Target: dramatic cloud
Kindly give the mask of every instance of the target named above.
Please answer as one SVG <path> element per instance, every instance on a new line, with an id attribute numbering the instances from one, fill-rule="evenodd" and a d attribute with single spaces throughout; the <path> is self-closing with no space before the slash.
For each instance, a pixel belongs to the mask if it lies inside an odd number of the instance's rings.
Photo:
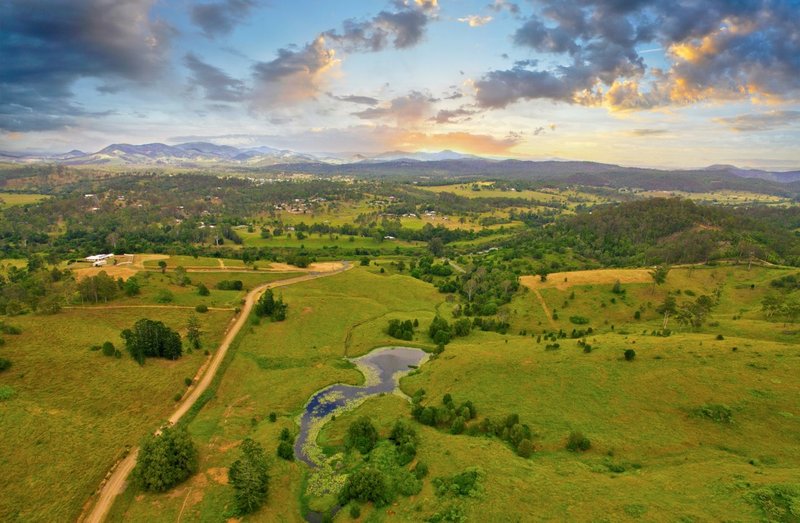
<path id="1" fill-rule="evenodd" d="M 492 20 L 492 16 L 469 15 L 469 16 L 458 18 L 459 22 L 467 23 L 471 27 L 479 27 L 484 25 L 488 23 Z"/>
<path id="2" fill-rule="evenodd" d="M 198 4 L 193 6 L 190 13 L 193 23 L 200 27 L 205 35 L 210 38 L 223 35 L 229 34 L 237 24 L 247 17 L 251 10 L 257 3 L 253 0 L 225 0 L 220 2 Z"/>
<path id="3" fill-rule="evenodd" d="M 763 131 L 790 126 L 796 124 L 800 124 L 800 111 L 794 110 L 776 110 L 763 113 L 747 114 L 724 118 L 719 118 L 714 121 L 725 125 L 736 131 Z"/>
<path id="4" fill-rule="evenodd" d="M 324 38 L 320 37 L 300 49 L 285 48 L 278 51 L 278 56 L 273 61 L 256 63 L 253 67 L 253 72 L 255 85 L 254 92 L 254 102 L 257 107 L 270 107 L 283 103 L 294 103 L 314 97 L 319 93 L 326 79 L 324 74 L 336 64 L 335 52 L 326 47 Z"/>
<path id="5" fill-rule="evenodd" d="M 164 23 L 150 18 L 150 9 L 154 0 L 88 0 L 69 2 L 50 0 L 8 0 L 0 4 L 0 54 L 3 58 L 0 68 L 0 129 L 12 131 L 44 130 L 61 128 L 75 122 L 75 117 L 87 114 L 87 110 L 72 101 L 72 85 L 81 78 L 93 78 L 106 84 L 106 92 L 112 91 L 125 82 L 147 83 L 157 78 L 167 60 L 168 43 L 175 30 Z"/>
<path id="6" fill-rule="evenodd" d="M 353 114 L 359 118 L 367 120 L 373 120 L 377 119 L 392 120 L 401 125 L 413 125 L 427 119 L 432 111 L 433 107 L 433 102 L 430 97 L 418 91 L 414 91 L 405 96 L 399 97 L 392 100 L 387 104 L 379 107 L 371 108 L 360 111 Z"/>
<path id="7" fill-rule="evenodd" d="M 420 42 L 424 35 L 430 16 L 433 16 L 438 6 L 436 2 L 419 1 L 411 3 L 401 2 L 394 2 L 397 11 L 382 11 L 369 20 L 361 21 L 351 19 L 344 22 L 342 31 L 331 30 L 324 33 L 325 37 L 348 52 L 376 52 L 387 48 L 390 42 L 395 49 L 402 49 L 411 47 Z"/>
<path id="8" fill-rule="evenodd" d="M 242 100 L 245 94 L 245 87 L 242 81 L 232 78 L 219 69 L 204 62 L 191 53 L 188 53 L 183 60 L 186 66 L 191 72 L 190 82 L 192 86 L 200 86 L 205 92 L 205 96 L 208 100 L 231 102 Z"/>
<path id="9" fill-rule="evenodd" d="M 585 0 L 573 3 L 545 0 L 540 13 L 529 18 L 514 34 L 515 45 L 553 56 L 555 65 L 544 69 L 534 64 L 517 64 L 511 69 L 490 71 L 475 83 L 478 103 L 486 108 L 500 108 L 523 99 L 547 99 L 585 105 L 603 104 L 614 110 L 635 110 L 670 104 L 683 104 L 716 99 L 760 98 L 770 100 L 795 97 L 800 90 L 800 4 L 778 0 L 680 0 L 674 3 L 651 0 Z M 638 50 L 644 44 L 659 44 L 671 66 L 666 70 L 648 69 L 641 55 L 654 49 Z"/>
<path id="10" fill-rule="evenodd" d="M 335 100 L 351 103 L 374 106 L 378 104 L 379 100 L 375 98 L 365 96 L 355 95 L 349 95 L 339 96 L 328 93 L 327 94 L 329 97 Z"/>

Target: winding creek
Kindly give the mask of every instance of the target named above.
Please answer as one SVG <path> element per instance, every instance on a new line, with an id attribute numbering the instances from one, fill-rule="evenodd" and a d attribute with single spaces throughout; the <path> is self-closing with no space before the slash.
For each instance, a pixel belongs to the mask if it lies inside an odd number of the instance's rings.
<path id="1" fill-rule="evenodd" d="M 296 458 L 314 468 L 324 463 L 324 455 L 315 442 L 322 426 L 336 414 L 356 407 L 369 397 L 383 393 L 401 393 L 398 387 L 400 378 L 429 359 L 428 354 L 418 348 L 400 347 L 383 347 L 374 350 L 361 357 L 350 359 L 365 376 L 365 383 L 361 386 L 348 385 L 339 383 L 327 387 L 313 394 L 306 405 L 300 418 L 300 431 L 295 443 L 294 450 Z"/>

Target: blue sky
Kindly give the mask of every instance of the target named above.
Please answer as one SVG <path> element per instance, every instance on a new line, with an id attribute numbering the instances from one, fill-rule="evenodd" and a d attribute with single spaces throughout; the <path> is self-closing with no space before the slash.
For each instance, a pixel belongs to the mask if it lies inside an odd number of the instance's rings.
<path id="1" fill-rule="evenodd" d="M 92 151 L 111 143 L 175 142 L 198 139 L 241 146 L 266 145 L 308 152 L 367 152 L 450 149 L 496 157 L 581 159 L 642 166 L 693 167 L 721 163 L 785 170 L 800 166 L 800 0 L 581 0 L 569 1 L 451 0 L 335 1 L 223 0 L 9 0 L 0 7 L 0 91 L 0 151 L 64 151 L 74 148 Z"/>

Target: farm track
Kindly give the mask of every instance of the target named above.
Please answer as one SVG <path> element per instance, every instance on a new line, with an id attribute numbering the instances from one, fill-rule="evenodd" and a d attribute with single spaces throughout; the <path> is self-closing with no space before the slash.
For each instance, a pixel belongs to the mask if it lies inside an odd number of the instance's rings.
<path id="1" fill-rule="evenodd" d="M 342 273 L 353 267 L 345 261 L 341 268 L 334 271 L 318 273 L 312 273 L 289 279 L 263 284 L 253 289 L 246 295 L 244 304 L 240 313 L 225 335 L 219 347 L 215 352 L 206 371 L 200 380 L 191 388 L 189 393 L 168 419 L 168 425 L 174 425 L 184 416 L 211 384 L 231 344 L 245 324 L 256 301 L 262 292 L 268 289 L 290 285 Z M 77 521 L 85 523 L 99 523 L 105 520 L 116 498 L 126 487 L 128 477 L 134 468 L 139 448 L 135 448 L 115 466 L 105 482 L 100 488 L 96 501 L 89 512 L 81 515 Z"/>

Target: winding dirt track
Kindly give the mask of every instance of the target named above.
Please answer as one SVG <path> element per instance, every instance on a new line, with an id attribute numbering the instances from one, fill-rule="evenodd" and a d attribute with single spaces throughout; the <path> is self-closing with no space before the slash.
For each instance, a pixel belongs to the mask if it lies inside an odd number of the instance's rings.
<path id="1" fill-rule="evenodd" d="M 208 388 L 216 374 L 232 342 L 246 322 L 250 312 L 261 293 L 267 289 L 290 285 L 336 274 L 349 270 L 353 266 L 348 262 L 344 262 L 341 268 L 329 272 L 317 273 L 309 273 L 305 275 L 289 279 L 263 284 L 253 289 L 247 294 L 241 312 L 227 332 L 209 364 L 205 373 L 168 419 L 169 425 L 174 425 L 194 405 L 201 395 Z M 139 448 L 135 448 L 124 458 L 117 465 L 107 480 L 102 486 L 96 501 L 89 512 L 82 515 L 78 520 L 85 523 L 100 523 L 104 521 L 117 495 L 125 489 L 127 478 L 135 466 Z"/>

